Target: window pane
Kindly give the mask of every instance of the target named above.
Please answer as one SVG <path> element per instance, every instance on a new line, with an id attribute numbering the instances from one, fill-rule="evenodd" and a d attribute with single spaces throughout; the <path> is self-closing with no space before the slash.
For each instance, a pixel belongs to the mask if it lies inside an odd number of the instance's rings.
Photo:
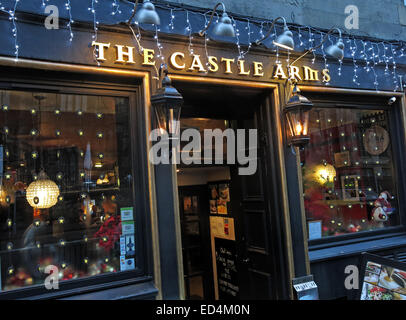
<path id="1" fill-rule="evenodd" d="M 0 127 L 1 132 L 0 155 L 0 239 L 1 291 L 37 284 L 44 284 L 46 266 L 52 265 L 58 268 L 59 281 L 66 280 L 131 269 L 135 269 L 135 251 L 132 172 L 129 127 L 128 123 L 129 107 L 127 98 L 104 97 L 85 95 L 69 95 L 16 91 L 1 91 Z"/>
<path id="2" fill-rule="evenodd" d="M 388 119 L 388 113 L 383 110 L 363 110 L 340 108 L 315 108 L 311 111 L 309 129 L 311 139 L 310 144 L 301 151 L 301 159 L 305 208 L 309 231 L 309 239 L 315 239 L 328 236 L 333 236 L 394 226 L 399 224 L 394 168 Z"/>

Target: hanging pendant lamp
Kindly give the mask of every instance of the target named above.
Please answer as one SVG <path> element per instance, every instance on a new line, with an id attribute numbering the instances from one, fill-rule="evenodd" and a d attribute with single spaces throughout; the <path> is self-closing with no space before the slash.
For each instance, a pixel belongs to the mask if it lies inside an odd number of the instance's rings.
<path id="1" fill-rule="evenodd" d="M 43 156 L 42 153 L 42 145 L 41 148 L 41 170 L 38 176 L 38 179 L 32 182 L 28 187 L 26 191 L 26 198 L 28 202 L 33 208 L 38 209 L 46 209 L 50 208 L 55 205 L 58 201 L 58 197 L 60 193 L 59 188 L 55 182 L 49 179 L 43 168 L 42 163 Z M 33 96 L 38 102 L 38 111 L 41 116 L 41 100 L 45 99 L 45 96 Z M 40 128 L 41 121 L 39 125 Z"/>
<path id="2" fill-rule="evenodd" d="M 28 202 L 33 208 L 40 209 L 46 209 L 50 208 L 56 204 L 60 193 L 59 189 L 57 185 L 54 181 L 50 180 L 44 170 L 41 170 L 37 180 L 31 183 L 28 187 L 26 191 L 26 197 Z"/>

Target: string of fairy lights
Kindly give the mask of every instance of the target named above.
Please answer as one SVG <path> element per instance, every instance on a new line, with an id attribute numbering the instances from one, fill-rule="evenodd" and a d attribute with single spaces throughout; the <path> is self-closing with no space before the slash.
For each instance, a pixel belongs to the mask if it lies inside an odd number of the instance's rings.
<path id="1" fill-rule="evenodd" d="M 43 170 L 43 161 L 44 155 L 42 151 L 42 143 L 38 142 L 43 134 L 41 127 L 41 115 L 42 113 L 40 101 L 46 98 L 45 96 L 37 95 L 32 94 L 32 101 L 37 100 L 39 106 L 34 106 L 29 109 L 31 117 L 31 128 L 28 133 L 32 140 L 33 149 L 31 156 L 33 163 L 33 168 L 37 168 L 37 159 L 41 160 L 41 170 Z M 9 164 L 10 152 L 8 148 L 8 136 L 10 132 L 8 125 L 8 113 L 13 110 L 7 102 L 2 91 L 1 94 L 1 110 L 3 114 L 2 128 L 4 155 L 4 165 L 8 171 L 0 174 L 0 178 L 8 181 L 12 179 L 14 174 L 9 169 Z M 7 207 L 7 217 L 6 224 L 8 236 L 6 247 L 8 258 L 7 276 L 14 276 L 16 269 L 13 263 L 13 255 L 12 253 L 15 248 L 13 241 L 13 235 L 15 232 L 17 222 L 15 212 L 9 204 Z M 88 242 L 88 237 L 85 231 L 81 240 L 68 240 L 64 238 L 64 226 L 67 221 L 62 210 L 56 210 L 59 214 L 55 222 L 59 225 L 58 239 L 58 246 L 63 249 L 69 244 L 81 242 Z M 60 139 L 58 139 L 58 143 L 56 151 L 56 173 L 55 177 L 58 184 L 58 189 L 62 190 L 66 175 L 61 167 L 60 159 L 61 157 L 61 150 Z M 55 95 L 55 106 L 52 112 L 55 125 L 54 135 L 59 138 L 64 134 L 63 130 L 57 128 L 61 128 L 62 110 L 60 105 L 57 100 L 57 95 Z M 86 104 L 84 96 L 75 101 L 80 104 L 75 112 L 78 117 L 80 128 L 76 132 L 79 138 L 83 138 L 85 134 L 82 120 L 84 112 L 83 105 Z M 91 206 L 92 204 L 88 195 L 89 187 L 87 178 L 82 180 L 81 185 L 85 187 L 79 195 L 80 199 Z M 103 124 L 99 123 L 99 129 L 95 132 L 96 137 L 103 146 L 103 151 L 107 148 L 105 139 L 105 135 L 102 128 Z M 61 250 L 58 257 L 59 265 L 62 269 L 66 269 L 69 265 L 65 250 Z M 95 118 L 99 121 L 104 118 L 99 97 L 95 110 Z M 34 212 L 33 227 L 38 228 L 44 224 L 41 220 L 38 212 Z M 29 244 L 28 249 L 41 249 L 46 245 L 37 240 Z M 15 202 L 15 195 L 13 198 L 8 194 L 1 194 L 5 197 L 0 201 L 4 201 L 8 204 Z M 103 235 L 94 239 L 94 241 L 101 241 L 105 244 L 109 239 L 108 235 Z M 103 163 L 104 156 L 104 152 L 99 152 L 96 157 L 100 163 Z M 109 254 L 105 253 L 101 258 L 107 265 L 110 261 Z M 85 255 L 81 262 L 87 266 L 92 260 Z M 38 181 L 38 174 L 34 170 L 31 171 L 32 177 L 32 181 Z M 63 194 L 59 194 L 57 200 L 57 204 L 61 205 L 64 200 Z M 99 179 L 103 180 L 107 175 L 106 171 L 100 175 Z M 37 267 L 39 272 L 43 272 L 43 267 L 39 264 Z M 102 223 L 106 220 L 105 213 L 100 218 Z M 37 141 L 40 145 L 41 152 L 37 152 Z M 81 151 L 80 157 L 85 159 L 85 153 Z M 106 265 L 107 269 L 111 272 L 115 269 Z M 115 201 L 115 195 L 111 195 L 111 201 Z M 5 187 L 0 179 L 0 188 Z M 106 199 L 106 195 L 102 194 L 102 201 Z M 83 222 L 87 218 L 84 213 Z M 61 271 L 59 276 L 63 276 L 63 271 Z M 81 179 L 86 175 L 80 174 Z M 85 144 L 83 139 L 80 144 Z"/>
<path id="2" fill-rule="evenodd" d="M 380 85 L 376 68 L 384 66 L 385 77 L 392 77 L 394 91 L 399 90 L 399 81 L 397 70 L 398 60 L 405 56 L 404 52 L 406 45 L 403 41 L 391 42 L 359 39 L 352 35 L 343 35 L 344 43 L 349 44 L 349 54 L 344 58 L 352 60 L 353 68 L 353 83 L 359 87 L 360 71 L 373 74 L 373 84 L 377 91 Z M 167 29 L 159 26 L 154 26 L 153 31 L 159 53 L 160 60 L 164 59 L 162 52 L 163 46 L 159 39 L 159 34 L 163 32 L 176 33 L 180 30 L 182 34 L 188 37 L 188 49 L 190 56 L 196 53 L 193 42 L 195 34 L 206 26 L 208 22 L 207 16 L 208 12 L 199 12 L 180 7 L 158 4 L 154 5 L 160 9 L 160 15 L 168 15 L 169 22 Z M 238 18 L 231 17 L 232 24 L 237 34 L 233 40 L 237 50 L 237 60 L 242 60 L 249 51 L 255 41 L 262 38 L 272 20 L 248 18 Z M 311 48 L 321 42 L 326 32 L 310 26 L 289 25 L 290 30 L 295 33 L 299 40 L 298 47 L 304 50 Z M 15 59 L 18 59 L 20 51 L 17 20 L 18 4 L 25 0 L 13 0 L 13 4 L 7 9 L 0 1 L 0 11 L 8 14 L 12 26 L 11 30 L 14 41 L 14 51 Z M 93 26 L 92 40 L 97 42 L 100 23 L 98 13 L 99 0 L 91 0 L 88 10 L 91 15 Z M 70 0 L 65 0 L 65 8 L 67 12 L 66 25 L 68 32 L 68 41 L 72 43 L 74 36 L 72 27 L 75 23 L 72 14 L 72 6 Z M 133 2 L 122 0 L 107 0 L 110 4 L 111 16 L 118 16 L 125 13 L 123 6 L 130 4 L 134 6 Z M 330 67 L 323 43 L 319 49 L 312 51 L 313 56 L 312 63 L 316 62 L 317 53 L 321 56 L 325 68 Z M 140 49 L 138 53 L 142 54 L 141 33 L 139 25 L 135 23 L 137 33 L 132 29 L 135 41 Z M 205 20 L 199 30 L 192 29 L 191 16 L 201 17 Z M 204 39 L 204 53 L 206 57 L 206 65 L 208 65 L 209 50 L 208 45 L 210 38 L 206 33 Z M 342 76 L 342 61 L 338 61 L 337 75 Z M 277 47 L 274 51 L 277 63 L 279 61 L 280 51 Z M 96 58 L 98 54 L 96 45 L 93 52 L 96 64 L 101 65 Z M 246 33 L 244 39 L 248 39 L 247 43 L 241 43 L 242 33 Z M 49 2 L 49 0 L 41 0 L 43 9 Z M 277 29 L 275 25 L 271 38 L 277 36 Z M 328 35 L 328 41 L 332 43 L 336 36 Z M 219 22 L 219 16 L 216 12 L 215 22 Z"/>

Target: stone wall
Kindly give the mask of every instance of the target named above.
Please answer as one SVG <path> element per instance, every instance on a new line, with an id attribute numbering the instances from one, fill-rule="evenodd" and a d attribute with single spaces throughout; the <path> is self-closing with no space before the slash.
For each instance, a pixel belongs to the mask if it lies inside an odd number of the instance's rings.
<path id="1" fill-rule="evenodd" d="M 248 16 L 272 19 L 278 16 L 282 15 L 290 22 L 328 29 L 333 26 L 337 26 L 347 33 L 364 36 L 368 36 L 388 40 L 406 40 L 406 0 L 247 0 L 223 0 L 228 12 Z M 347 5 L 354 5 L 358 7 L 359 11 L 359 30 L 354 29 L 347 30 L 344 23 L 346 18 L 345 9 Z M 171 0 L 170 2 L 205 8 L 212 8 L 219 0 Z"/>

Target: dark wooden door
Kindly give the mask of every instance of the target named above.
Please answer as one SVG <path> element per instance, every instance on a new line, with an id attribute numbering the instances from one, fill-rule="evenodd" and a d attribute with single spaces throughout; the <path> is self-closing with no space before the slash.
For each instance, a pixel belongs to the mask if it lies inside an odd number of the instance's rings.
<path id="1" fill-rule="evenodd" d="M 271 106 L 269 98 L 265 98 L 263 103 L 256 108 L 252 116 L 234 122 L 233 126 L 246 129 L 257 129 L 258 134 L 257 145 L 257 169 L 254 175 L 238 175 L 238 166 L 231 167 L 231 187 L 234 199 L 240 199 L 232 202 L 233 210 L 236 221 L 237 258 L 240 277 L 240 299 L 269 299 L 286 298 L 284 283 L 286 268 L 282 251 L 276 248 L 281 247 L 280 227 L 278 218 L 281 214 L 280 209 L 280 186 L 276 177 L 278 170 L 274 165 L 275 161 L 273 146 L 270 142 L 269 136 L 273 134 L 270 114 L 269 110 Z M 245 147 L 248 148 L 248 139 Z"/>
<path id="2" fill-rule="evenodd" d="M 209 206 L 207 185 L 198 185 L 196 186 L 184 186 L 178 188 L 179 192 L 180 215 L 181 221 L 182 245 L 184 270 L 185 292 L 185 298 L 193 300 L 204 299 L 214 299 L 213 277 L 210 242 L 209 211 Z"/>

